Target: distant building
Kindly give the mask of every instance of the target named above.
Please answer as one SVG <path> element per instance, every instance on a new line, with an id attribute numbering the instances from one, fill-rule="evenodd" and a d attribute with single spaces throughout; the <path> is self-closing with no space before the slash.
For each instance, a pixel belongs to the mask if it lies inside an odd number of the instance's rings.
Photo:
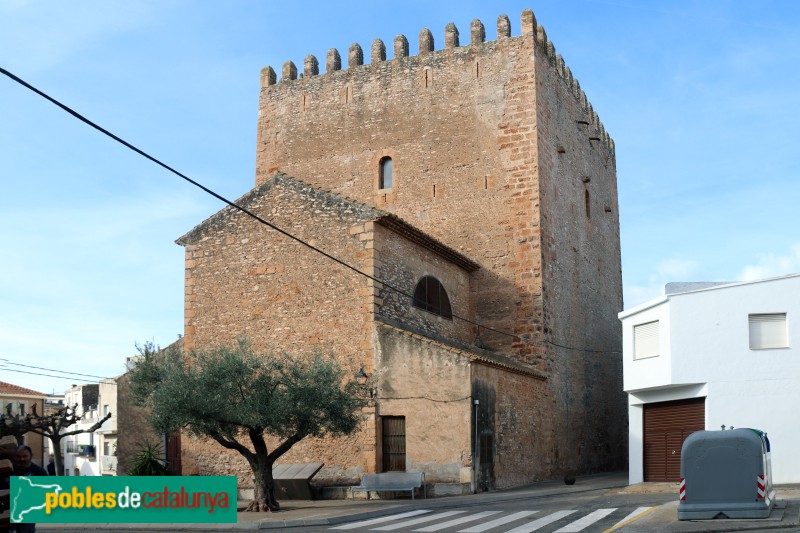
<path id="1" fill-rule="evenodd" d="M 64 460 L 65 475 L 95 476 L 100 475 L 116 475 L 117 463 L 116 453 L 117 441 L 117 388 L 116 379 L 106 379 L 97 384 L 75 385 L 65 392 L 64 403 L 69 406 L 77 405 L 77 413 L 82 417 L 78 424 L 69 427 L 66 431 L 81 429 L 88 430 L 108 414 L 112 415 L 99 429 L 65 437 L 62 441 Z"/>
<path id="2" fill-rule="evenodd" d="M 718 284 L 669 284 L 666 295 L 620 313 L 623 328 L 624 384 L 629 406 L 629 468 L 630 484 L 645 481 L 677 481 L 679 477 L 681 445 L 690 433 L 697 430 L 718 430 L 724 428 L 754 428 L 767 432 L 772 445 L 772 470 L 775 483 L 800 483 L 800 459 L 796 446 L 800 439 L 800 426 L 795 422 L 800 403 L 800 273 L 766 280 Z"/>
<path id="3" fill-rule="evenodd" d="M 45 414 L 45 401 L 47 394 L 6 382 L 0 382 L 0 407 L 4 412 L 23 417 L 27 414 L 35 412 L 40 415 Z M 24 443 L 32 448 L 34 461 L 41 466 L 47 466 L 47 457 L 45 439 L 40 435 L 33 433 L 24 434 Z"/>

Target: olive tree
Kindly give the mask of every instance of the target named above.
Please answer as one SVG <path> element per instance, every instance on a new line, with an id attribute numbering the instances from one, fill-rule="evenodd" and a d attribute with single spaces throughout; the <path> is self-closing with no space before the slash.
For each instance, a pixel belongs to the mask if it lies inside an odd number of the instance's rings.
<path id="1" fill-rule="evenodd" d="M 285 353 L 255 353 L 248 342 L 241 340 L 233 347 L 221 346 L 188 354 L 173 346 L 160 350 L 149 344 L 140 349 L 142 356 L 130 376 L 132 395 L 137 404 L 150 408 L 150 421 L 155 430 L 164 433 L 180 430 L 212 439 L 225 448 L 236 451 L 247 460 L 255 479 L 255 498 L 247 511 L 277 511 L 280 507 L 275 497 L 272 473 L 273 464 L 295 444 L 306 437 L 339 436 L 350 434 L 360 425 L 360 409 L 364 404 L 358 385 L 332 356 L 318 351 L 295 356 Z M 270 450 L 267 437 L 274 437 L 279 443 Z"/>

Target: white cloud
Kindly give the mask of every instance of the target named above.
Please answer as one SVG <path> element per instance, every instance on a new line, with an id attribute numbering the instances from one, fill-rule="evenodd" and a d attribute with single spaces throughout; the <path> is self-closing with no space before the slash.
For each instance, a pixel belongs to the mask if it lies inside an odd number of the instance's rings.
<path id="1" fill-rule="evenodd" d="M 670 282 L 685 281 L 694 281 L 698 271 L 698 263 L 692 260 L 674 258 L 664 260 L 658 263 L 654 271 L 648 275 L 645 283 L 632 285 L 624 284 L 624 305 L 626 309 L 633 307 L 663 295 L 665 285 Z"/>
<path id="2" fill-rule="evenodd" d="M 779 255 L 771 253 L 759 255 L 757 264 L 746 266 L 742 271 L 738 278 L 740 281 L 748 281 L 780 276 L 800 271 L 800 243 L 790 246 L 790 253 L 787 255 Z"/>

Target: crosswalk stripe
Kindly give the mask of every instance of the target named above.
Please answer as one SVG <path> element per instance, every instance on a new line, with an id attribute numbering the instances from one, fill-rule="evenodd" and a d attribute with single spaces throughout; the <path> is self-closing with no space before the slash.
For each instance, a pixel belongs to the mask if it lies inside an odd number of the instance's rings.
<path id="1" fill-rule="evenodd" d="M 400 519 L 418 515 L 431 512 L 431 510 L 416 510 L 395 515 L 391 515 L 357 522 L 329 528 L 335 530 L 344 530 L 355 529 L 357 528 Z"/>
<path id="2" fill-rule="evenodd" d="M 632 521 L 640 515 L 644 513 L 649 511 L 653 507 L 639 507 L 629 514 L 624 518 L 615 524 L 612 528 L 608 529 L 605 533 L 613 531 L 626 524 Z"/>
<path id="3" fill-rule="evenodd" d="M 599 509 L 557 530 L 555 533 L 574 533 L 579 532 L 610 514 L 616 510 L 616 508 L 610 509 Z"/>
<path id="4" fill-rule="evenodd" d="M 394 530 L 440 519 L 455 515 L 464 513 L 466 511 L 449 511 L 445 512 L 405 521 L 399 523 L 372 529 L 375 531 L 390 531 Z"/>
<path id="5" fill-rule="evenodd" d="M 540 511 L 522 511 L 504 517 L 498 518 L 489 522 L 458 531 L 458 533 L 481 533 L 488 530 L 526 517 L 539 512 Z"/>
<path id="6" fill-rule="evenodd" d="M 556 521 L 578 511 L 574 510 L 567 510 L 565 511 L 559 511 L 546 516 L 527 524 L 518 527 L 508 531 L 507 533 L 529 533 Z"/>
<path id="7" fill-rule="evenodd" d="M 426 532 L 432 532 L 437 531 L 469 522 L 477 520 L 499 513 L 501 511 L 485 511 L 474 514 L 458 518 L 442 523 L 415 530 L 413 531 Z"/>

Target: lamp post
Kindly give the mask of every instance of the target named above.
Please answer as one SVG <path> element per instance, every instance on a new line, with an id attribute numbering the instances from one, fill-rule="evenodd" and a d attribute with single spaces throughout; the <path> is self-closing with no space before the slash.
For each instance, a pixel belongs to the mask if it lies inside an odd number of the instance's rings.
<path id="1" fill-rule="evenodd" d="M 362 365 L 354 376 L 357 382 L 362 389 L 368 392 L 369 398 L 373 399 L 375 392 L 371 385 L 368 389 L 367 385 L 369 380 L 369 375 L 364 371 L 364 367 Z"/>

